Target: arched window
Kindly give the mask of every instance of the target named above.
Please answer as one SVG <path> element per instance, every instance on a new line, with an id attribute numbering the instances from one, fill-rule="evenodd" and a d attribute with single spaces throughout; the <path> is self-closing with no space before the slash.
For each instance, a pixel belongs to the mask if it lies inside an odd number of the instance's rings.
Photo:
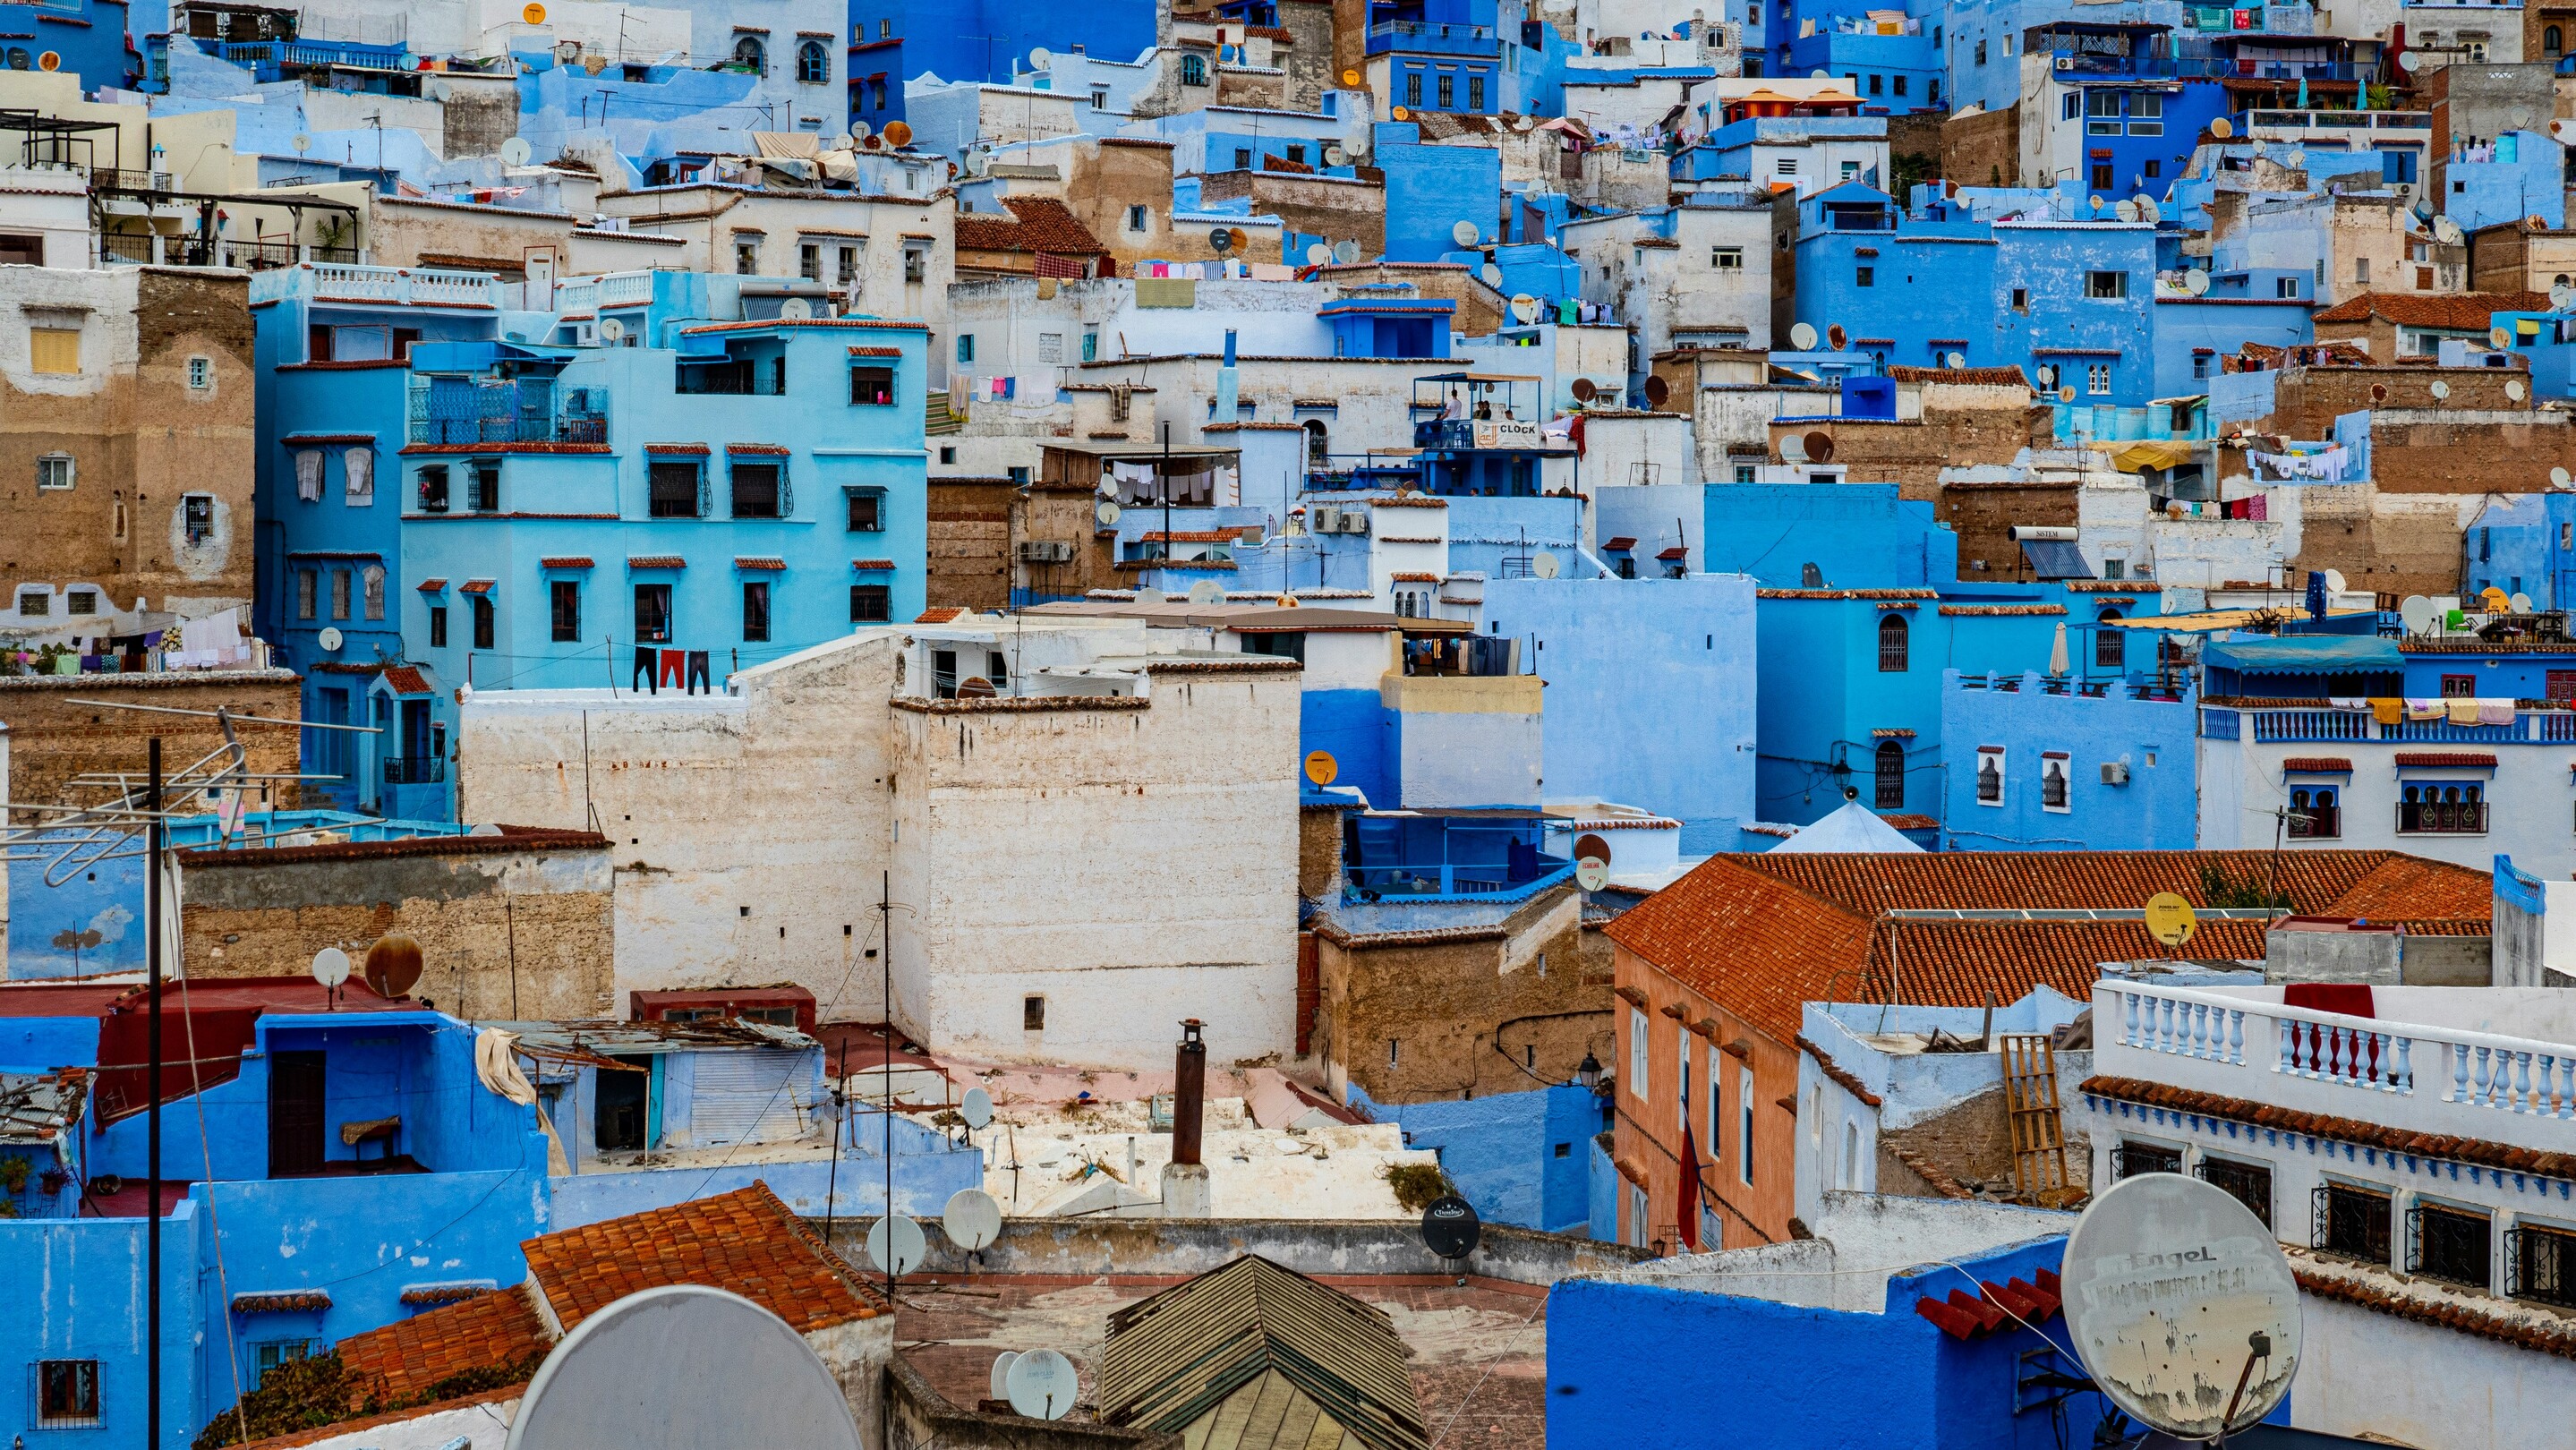
<path id="1" fill-rule="evenodd" d="M 2122 617 L 2117 609 L 2105 609 L 2100 616 L 2101 627 L 2095 631 L 2095 665 L 2097 669 L 2118 671 L 2125 669 L 2125 631 L 2109 626 Z"/>
<path id="2" fill-rule="evenodd" d="M 1820 566 L 1812 561 L 1801 565 L 1801 587 L 1811 589 L 1823 588 L 1823 581 Z"/>
<path id="3" fill-rule="evenodd" d="M 1880 810 L 1901 810 L 1905 803 L 1905 751 L 1901 742 L 1891 739 L 1882 741 L 1876 746 L 1874 764 L 1874 807 Z"/>
<path id="4" fill-rule="evenodd" d="M 1208 84 L 1206 59 L 1199 54 L 1191 53 L 1182 55 L 1180 69 L 1181 84 L 1189 86 L 1204 86 Z"/>
<path id="5" fill-rule="evenodd" d="M 799 43 L 797 51 L 797 81 L 802 84 L 827 84 L 830 79 L 829 52 L 820 40 L 807 39 Z"/>
<path id="6" fill-rule="evenodd" d="M 2555 25 L 2545 26 L 2543 33 L 2543 50 L 2546 57 L 2555 58 L 2561 53 L 2563 46 L 2563 35 L 2561 27 Z"/>
<path id="7" fill-rule="evenodd" d="M 1882 616 L 1878 631 L 1878 668 L 1880 672 L 1900 673 L 1909 669 L 1909 627 L 1903 615 L 1892 612 Z"/>
<path id="8" fill-rule="evenodd" d="M 1329 444 L 1328 434 L 1325 424 L 1319 419 L 1309 419 L 1304 424 L 1307 448 L 1307 461 L 1309 468 L 1319 470 L 1327 467 Z"/>
<path id="9" fill-rule="evenodd" d="M 732 53 L 732 64 L 760 75 L 766 75 L 766 57 L 764 43 L 756 36 L 745 35 L 737 38 Z"/>

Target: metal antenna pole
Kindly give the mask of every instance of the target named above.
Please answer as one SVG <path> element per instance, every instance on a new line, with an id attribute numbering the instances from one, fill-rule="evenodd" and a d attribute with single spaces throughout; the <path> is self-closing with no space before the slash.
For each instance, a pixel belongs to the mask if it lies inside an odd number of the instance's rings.
<path id="1" fill-rule="evenodd" d="M 162 1227 L 161 1200 L 163 1024 L 163 935 L 162 862 L 167 830 L 159 813 L 162 805 L 162 741 L 157 735 L 149 740 L 145 809 L 151 813 L 147 827 L 147 967 L 148 971 L 147 1078 L 148 1119 L 147 1130 L 147 1447 L 160 1450 L 162 1410 Z"/>
<path id="2" fill-rule="evenodd" d="M 1164 520 L 1165 569 L 1161 572 L 1168 585 L 1171 573 L 1170 566 L 1175 556 L 1173 548 L 1171 502 L 1172 479 L 1170 471 L 1170 422 L 1162 423 L 1162 444 L 1161 477 Z"/>

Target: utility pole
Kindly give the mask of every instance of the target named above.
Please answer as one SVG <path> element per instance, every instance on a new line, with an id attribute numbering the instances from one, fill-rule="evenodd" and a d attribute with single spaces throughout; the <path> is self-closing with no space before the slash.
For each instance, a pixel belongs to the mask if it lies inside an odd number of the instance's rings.
<path id="1" fill-rule="evenodd" d="M 148 743 L 146 888 L 148 1008 L 147 1031 L 147 1282 L 147 1447 L 160 1450 L 162 1411 L 162 1223 L 161 1199 L 163 1030 L 163 860 L 167 837 L 161 813 L 163 790 L 162 740 L 156 735 Z"/>

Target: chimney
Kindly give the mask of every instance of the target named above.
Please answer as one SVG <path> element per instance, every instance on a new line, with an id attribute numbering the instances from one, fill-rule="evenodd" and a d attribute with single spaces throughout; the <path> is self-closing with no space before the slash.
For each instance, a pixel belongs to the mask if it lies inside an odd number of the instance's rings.
<path id="1" fill-rule="evenodd" d="M 1162 1171 L 1162 1202 L 1164 1217 L 1204 1219 L 1212 1215 L 1212 1198 L 1208 1172 L 1201 1160 L 1205 1091 L 1206 1050 L 1202 1038 L 1202 1022 L 1187 1018 L 1182 1024 L 1184 1035 L 1177 1048 L 1173 1120 L 1173 1159 Z"/>

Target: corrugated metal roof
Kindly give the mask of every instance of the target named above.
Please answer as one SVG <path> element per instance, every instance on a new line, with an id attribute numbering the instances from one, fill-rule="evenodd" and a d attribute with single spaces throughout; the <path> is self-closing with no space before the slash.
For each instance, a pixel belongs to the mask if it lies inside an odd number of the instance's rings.
<path id="1" fill-rule="evenodd" d="M 1216 1415 L 1204 1450 L 1264 1450 L 1292 1443 L 1281 1438 L 1292 1411 L 1312 1430 L 1328 1418 L 1346 1431 L 1340 1442 L 1384 1450 L 1428 1450 L 1429 1435 L 1406 1365 L 1408 1351 L 1385 1312 L 1260 1257 L 1251 1255 L 1113 1314 L 1097 1373 L 1103 1421 L 1177 1433 Z M 1299 1399 L 1316 1407 L 1314 1416 L 1303 1415 Z"/>

